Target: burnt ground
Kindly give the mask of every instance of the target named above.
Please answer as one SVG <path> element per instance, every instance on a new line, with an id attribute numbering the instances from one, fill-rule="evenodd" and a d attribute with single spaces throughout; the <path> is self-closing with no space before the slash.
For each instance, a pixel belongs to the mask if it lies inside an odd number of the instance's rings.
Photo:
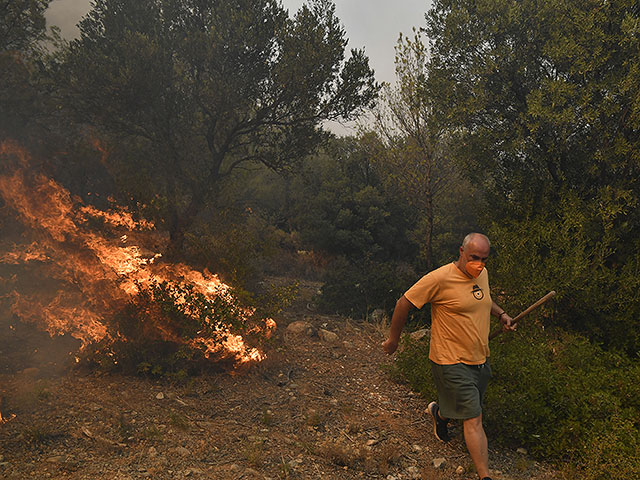
<path id="1" fill-rule="evenodd" d="M 68 367 L 69 339 L 49 341 L 48 346 L 32 347 L 42 334 L 24 327 L 3 330 L 0 345 L 0 380 L 1 410 L 5 423 L 0 426 L 0 478 L 5 479 L 211 479 L 476 479 L 461 436 L 461 427 L 453 431 L 454 438 L 447 445 L 435 440 L 426 407 L 430 400 L 421 398 L 405 385 L 394 381 L 384 367 L 393 361 L 379 347 L 384 338 L 384 326 L 316 314 L 305 308 L 309 299 L 303 296 L 294 308 L 278 320 L 278 332 L 269 349 L 269 359 L 247 370 L 203 375 L 180 382 L 76 371 Z M 493 448 L 489 446 L 494 479 L 555 479 L 561 476 L 552 469 L 512 450 Z M 314 325 L 311 334 L 287 334 L 287 324 L 302 319 Z M 321 327 L 337 333 L 338 341 L 328 342 L 315 334 Z M 444 466 L 434 468 L 434 459 L 445 458 Z M 308 283 L 306 291 L 309 296 L 319 285 Z"/>

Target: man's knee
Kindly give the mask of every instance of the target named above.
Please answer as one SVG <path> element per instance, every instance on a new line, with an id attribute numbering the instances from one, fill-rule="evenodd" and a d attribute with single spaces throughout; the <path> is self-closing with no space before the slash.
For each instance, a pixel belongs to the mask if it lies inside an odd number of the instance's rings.
<path id="1" fill-rule="evenodd" d="M 481 430 L 483 429 L 482 422 L 482 415 L 472 418 L 463 420 L 463 424 L 465 429 L 477 430 Z"/>

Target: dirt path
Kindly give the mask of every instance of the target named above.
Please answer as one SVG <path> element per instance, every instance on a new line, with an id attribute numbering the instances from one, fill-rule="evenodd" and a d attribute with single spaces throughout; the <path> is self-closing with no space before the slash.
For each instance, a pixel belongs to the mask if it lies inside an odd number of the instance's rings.
<path id="1" fill-rule="evenodd" d="M 313 315 L 293 314 L 281 320 L 269 359 L 253 370 L 235 375 L 213 374 L 194 378 L 180 384 L 127 377 L 72 373 L 45 378 L 42 369 L 29 368 L 17 374 L 0 373 L 0 385 L 4 402 L 1 414 L 14 416 L 0 426 L 0 478 L 7 479 L 184 479 L 475 479 L 459 430 L 448 445 L 435 440 L 426 410 L 427 401 L 391 379 L 382 366 L 392 360 L 381 352 L 382 331 L 369 324 L 354 324 L 338 318 Z M 553 471 L 517 452 L 490 451 L 495 479 L 555 479 Z M 312 331 L 296 335 L 287 334 L 286 324 L 304 319 L 313 325 Z M 337 341 L 324 341 L 316 334 L 320 327 L 338 334 Z M 432 465 L 436 458 L 445 458 L 444 466 L 437 469 Z"/>

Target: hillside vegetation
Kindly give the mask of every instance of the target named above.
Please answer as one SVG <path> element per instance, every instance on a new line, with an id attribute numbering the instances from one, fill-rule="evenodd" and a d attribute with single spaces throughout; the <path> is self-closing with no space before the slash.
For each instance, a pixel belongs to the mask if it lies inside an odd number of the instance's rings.
<path id="1" fill-rule="evenodd" d="M 277 0 L 97 0 L 79 25 L 80 37 L 69 42 L 46 30 L 43 14 L 50 0 L 17 0 L 0 2 L 0 143 L 23 146 L 33 155 L 29 179 L 48 179 L 67 190 L 70 206 L 127 207 L 134 217 L 151 220 L 163 238 L 163 260 L 214 273 L 231 286 L 241 308 L 279 312 L 295 295 L 295 282 L 279 290 L 268 283 L 270 274 L 321 283 L 313 302 L 322 312 L 363 320 L 379 309 L 389 314 L 399 296 L 425 272 L 455 259 L 462 237 L 473 230 L 486 233 L 493 241 L 489 269 L 493 296 L 513 315 L 552 289 L 557 298 L 522 332 L 495 342 L 492 355 L 497 374 L 489 396 L 487 426 L 493 438 L 565 465 L 568 478 L 639 478 L 640 438 L 637 385 L 640 338 L 640 15 L 637 1 L 434 0 L 412 34 L 400 36 L 396 48 L 396 83 L 379 86 L 362 47 L 347 51 L 348 39 L 330 0 L 310 0 L 291 16 Z M 12 249 L 13 238 L 27 238 L 21 220 L 6 195 L 0 202 L 0 229 L 5 233 L 3 248 Z M 403 373 L 419 391 L 430 392 L 422 345 L 400 362 Z M 139 305 L 173 310 L 177 331 L 198 334 L 201 330 L 185 320 L 175 301 L 158 291 Z M 154 362 L 154 348 L 143 358 L 131 355 L 130 370 L 193 371 L 178 361 Z M 358 134 L 339 138 L 324 130 L 325 121 L 361 119 Z M 3 297 L 24 283 L 9 266 L 2 277 Z M 2 149 L 3 176 L 20 167 L 20 158 Z M 430 325 L 428 311 L 413 315 L 409 326 Z M 131 307 L 120 321 L 136 325 L 136 309 Z"/>

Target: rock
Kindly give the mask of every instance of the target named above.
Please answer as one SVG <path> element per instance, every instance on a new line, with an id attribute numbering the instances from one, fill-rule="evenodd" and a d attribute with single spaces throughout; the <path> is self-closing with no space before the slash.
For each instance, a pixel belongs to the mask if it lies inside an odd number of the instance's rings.
<path id="1" fill-rule="evenodd" d="M 416 444 L 415 443 L 412 447 L 413 451 L 416 452 L 420 452 L 422 451 L 422 447 Z"/>
<path id="2" fill-rule="evenodd" d="M 191 455 L 191 451 L 188 449 L 184 447 L 181 446 L 174 449 L 173 448 L 173 452 L 180 456 L 186 457 Z"/>
<path id="3" fill-rule="evenodd" d="M 433 464 L 436 469 L 443 468 L 446 463 L 446 459 L 442 457 L 438 457 L 433 460 Z"/>
<path id="4" fill-rule="evenodd" d="M 419 470 L 417 466 L 411 466 L 406 469 L 406 476 L 410 479 L 414 480 L 418 480 L 422 478 Z"/>
<path id="5" fill-rule="evenodd" d="M 153 462 L 155 466 L 162 467 L 168 465 L 169 461 L 168 461 L 167 457 L 163 456 L 159 456 L 155 458 L 154 462 Z"/>
<path id="6" fill-rule="evenodd" d="M 297 458 L 290 461 L 289 463 L 291 467 L 295 469 L 297 467 L 303 464 L 304 463 L 304 459 L 302 456 L 298 456 Z"/>
<path id="7" fill-rule="evenodd" d="M 319 335 L 322 340 L 328 343 L 334 343 L 338 342 L 339 338 L 337 334 L 333 332 L 324 329 L 320 329 L 318 332 Z"/>
<path id="8" fill-rule="evenodd" d="M 528 451 L 524 448 L 521 447 L 517 449 L 516 452 L 523 455 L 527 455 L 528 453 Z"/>
<path id="9" fill-rule="evenodd" d="M 456 473 L 459 475 L 460 475 L 464 474 L 465 470 L 464 467 L 460 466 L 459 465 L 456 469 Z"/>
<path id="10" fill-rule="evenodd" d="M 164 399 L 164 394 L 161 392 L 156 395 L 156 399 L 160 400 Z"/>
<path id="11" fill-rule="evenodd" d="M 313 334 L 313 326 L 309 322 L 303 321 L 296 321 L 291 323 L 287 327 L 287 332 L 289 333 L 298 335 L 303 334 L 310 336 Z"/>
<path id="12" fill-rule="evenodd" d="M 46 459 L 47 462 L 50 463 L 59 463 L 64 462 L 65 458 L 65 457 L 61 455 L 56 455 L 58 456 L 53 456 Z"/>
<path id="13" fill-rule="evenodd" d="M 411 333 L 410 336 L 412 340 L 417 341 L 422 339 L 430 334 L 430 330 L 428 329 L 421 329 Z"/>
<path id="14" fill-rule="evenodd" d="M 148 455 L 150 458 L 154 458 L 157 456 L 157 452 L 156 448 L 152 446 L 148 450 Z"/>
<path id="15" fill-rule="evenodd" d="M 183 475 L 186 477 L 193 476 L 191 475 L 197 474 L 195 475 L 201 474 L 204 472 L 200 469 L 196 468 L 188 468 L 188 469 L 184 471 Z"/>
<path id="16" fill-rule="evenodd" d="M 37 376 L 39 373 L 39 369 L 35 367 L 28 367 L 30 368 L 25 368 L 21 373 L 26 376 L 33 377 Z"/>

